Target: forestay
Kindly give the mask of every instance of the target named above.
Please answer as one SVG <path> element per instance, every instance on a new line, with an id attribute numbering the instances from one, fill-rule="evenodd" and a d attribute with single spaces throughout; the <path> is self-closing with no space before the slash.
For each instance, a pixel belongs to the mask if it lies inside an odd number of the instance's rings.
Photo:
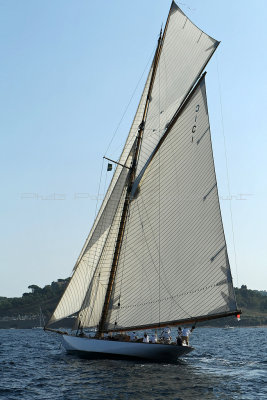
<path id="1" fill-rule="evenodd" d="M 200 316 L 236 310 L 236 306 L 221 217 L 213 159 L 204 78 L 194 90 L 179 117 L 149 164 L 139 184 L 139 189 L 131 203 L 110 307 L 108 329 L 115 329 L 155 325 L 165 322 L 193 319 Z"/>

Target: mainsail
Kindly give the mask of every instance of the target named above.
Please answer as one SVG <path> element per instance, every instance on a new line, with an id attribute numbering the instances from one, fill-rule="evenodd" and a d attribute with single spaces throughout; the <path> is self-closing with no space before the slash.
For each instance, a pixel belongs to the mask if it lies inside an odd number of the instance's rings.
<path id="1" fill-rule="evenodd" d="M 220 314 L 236 310 L 231 274 L 228 260 L 219 204 L 210 137 L 210 131 L 204 77 L 193 91 L 184 108 L 144 172 L 131 202 L 125 232 L 110 308 L 108 330 L 136 329 L 141 326 L 145 328 L 187 319 L 194 321 L 200 316 Z"/>
<path id="2" fill-rule="evenodd" d="M 194 25 L 173 1 L 163 35 L 159 39 L 157 49 L 132 126 L 113 177 L 96 219 L 75 266 L 72 278 L 49 323 L 57 321 L 71 314 L 78 313 L 76 327 L 99 327 L 100 331 L 136 329 L 160 326 L 186 320 L 192 321 L 205 316 L 214 317 L 234 313 L 236 308 L 231 275 L 221 217 L 212 152 L 207 104 L 204 78 L 200 76 L 219 43 Z M 116 273 L 111 280 L 111 271 Z M 130 182 L 129 176 L 135 180 Z"/>

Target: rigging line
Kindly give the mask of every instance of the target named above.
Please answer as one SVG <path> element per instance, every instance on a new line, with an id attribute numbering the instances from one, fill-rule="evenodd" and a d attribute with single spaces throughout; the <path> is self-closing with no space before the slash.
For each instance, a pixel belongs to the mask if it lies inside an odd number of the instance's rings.
<path id="1" fill-rule="evenodd" d="M 98 203 L 99 199 L 100 191 L 101 184 L 103 171 L 104 159 L 102 159 L 102 163 L 100 177 L 99 185 L 98 190 L 96 205 L 95 210 L 95 218 L 93 219 L 96 219 L 97 213 Z"/>
<path id="2" fill-rule="evenodd" d="M 158 248 L 159 266 L 158 264 L 159 272 L 159 285 L 158 289 L 159 293 L 159 300 L 160 300 L 161 292 L 161 285 L 160 287 L 161 279 L 161 261 L 160 263 L 161 257 L 160 249 L 161 244 L 160 229 L 160 151 L 159 149 L 158 158 L 158 191 L 159 195 L 158 200 L 158 227 L 159 231 L 158 240 Z M 159 99 L 158 106 L 159 104 L 158 115 L 158 141 L 160 140 L 160 136 L 161 118 L 161 91 L 160 68 L 160 64 L 159 62 L 158 71 L 158 79 L 159 95 Z M 161 315 L 160 301 L 159 302 L 159 311 L 158 309 L 159 315 L 159 324 Z M 163 56 L 163 51 L 162 54 Z"/>
<path id="3" fill-rule="evenodd" d="M 187 5 L 189 4 L 179 2 L 177 4 L 185 7 L 189 10 L 192 11 L 196 11 L 196 9 L 195 8 L 191 8 L 191 7 Z"/>
<path id="4" fill-rule="evenodd" d="M 121 268 L 121 274 L 120 272 L 121 277 L 119 279 L 119 268 L 118 266 L 118 271 L 116 275 L 116 279 L 114 285 L 114 290 L 112 298 L 112 302 L 114 302 L 114 300 L 117 296 L 116 295 L 116 288 L 117 284 L 119 287 L 118 291 L 119 293 L 118 299 L 120 304 L 121 302 L 121 298 L 122 284 L 124 271 L 125 259 L 125 253 L 122 244 L 121 254 L 120 252 Z M 120 305 L 115 313 L 115 321 L 118 323 L 119 320 L 121 307 L 120 308 Z M 125 233 L 125 235 L 124 244 L 126 239 L 127 241 L 128 229 L 128 225 L 126 223 Z M 128 219 L 130 215 L 129 209 L 128 212 Z"/>
<path id="5" fill-rule="evenodd" d="M 219 91 L 220 107 L 221 119 L 222 129 L 224 144 L 224 149 L 225 159 L 227 178 L 228 195 L 230 200 L 229 201 L 230 214 L 231 224 L 232 233 L 233 245 L 234 252 L 235 268 L 237 284 L 237 286 L 239 286 L 238 279 L 238 274 L 237 261 L 236 250 L 235 241 L 234 228 L 232 210 L 232 201 L 230 195 L 231 191 L 230 190 L 230 183 L 228 167 L 227 149 L 226 145 L 226 141 L 224 125 L 223 112 L 222 101 L 221 86 L 219 68 L 218 54 L 216 54 L 218 83 Z"/>
<path id="6" fill-rule="evenodd" d="M 125 261 L 126 251 L 127 241 L 129 229 L 129 223 L 131 216 L 131 210 L 129 207 L 128 211 L 128 215 L 127 219 L 128 223 L 126 224 L 125 231 L 124 242 L 122 246 L 121 255 L 121 271 L 120 276 L 121 274 L 119 285 L 120 285 L 119 294 L 119 300 L 121 304 L 121 296 L 123 283 L 124 279 L 125 265 Z M 116 318 L 115 320 L 118 324 L 120 316 L 120 312 L 121 308 L 119 307 L 118 311 L 117 309 Z M 116 290 L 116 282 L 115 284 L 115 289 L 114 294 Z M 119 275 L 119 268 L 118 271 L 117 278 Z"/>
<path id="7" fill-rule="evenodd" d="M 104 188 L 103 193 L 106 193 L 107 191 L 107 187 L 106 186 L 107 182 L 108 170 L 106 169 L 105 177 Z"/>
<path id="8" fill-rule="evenodd" d="M 117 126 L 113 134 L 109 144 L 105 152 L 105 156 L 107 154 L 114 139 L 123 120 L 126 114 L 134 96 L 146 71 L 148 66 L 151 62 L 151 60 L 155 52 L 155 48 L 154 47 L 153 51 L 149 57 L 148 61 L 140 77 L 127 105 Z"/>
<path id="9" fill-rule="evenodd" d="M 165 48 L 163 48 L 162 51 L 163 68 L 164 70 L 165 86 L 164 95 L 164 104 L 165 102 L 164 108 L 166 108 L 168 96 L 167 95 L 167 84 L 169 76 L 167 67 L 167 63 L 165 53 Z M 167 115 L 164 111 L 163 115 L 165 120 L 164 122 L 164 126 L 166 126 L 167 122 Z"/>

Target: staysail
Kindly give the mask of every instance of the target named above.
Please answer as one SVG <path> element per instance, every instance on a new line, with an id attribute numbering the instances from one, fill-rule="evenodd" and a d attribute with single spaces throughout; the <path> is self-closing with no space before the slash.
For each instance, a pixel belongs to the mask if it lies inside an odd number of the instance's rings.
<path id="1" fill-rule="evenodd" d="M 98 264 L 109 235 L 111 227 L 114 222 L 114 216 L 116 213 L 123 193 L 125 188 L 128 172 L 127 168 L 118 167 L 121 169 L 118 179 L 98 221 L 87 245 L 84 250 L 82 255 L 70 281 L 59 303 L 50 320 L 51 323 L 73 314 L 81 309 L 85 297 L 88 291 L 89 285 L 94 275 L 95 270 Z"/>

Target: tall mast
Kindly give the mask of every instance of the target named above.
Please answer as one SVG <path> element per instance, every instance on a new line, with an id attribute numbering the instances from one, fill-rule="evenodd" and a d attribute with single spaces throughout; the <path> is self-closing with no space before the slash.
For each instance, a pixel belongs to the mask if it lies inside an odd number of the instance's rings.
<path id="1" fill-rule="evenodd" d="M 144 110 L 141 124 L 139 126 L 133 158 L 128 182 L 127 191 L 122 213 L 116 244 L 110 275 L 106 294 L 98 329 L 97 335 L 100 336 L 105 330 L 105 326 L 114 282 L 119 258 L 124 233 L 127 219 L 130 202 L 130 197 L 133 185 L 136 175 L 137 163 L 141 145 L 144 130 L 152 91 L 158 65 L 163 44 L 165 38 L 170 16 L 172 5 L 171 6 L 167 19 L 163 35 L 161 29 L 153 62 L 153 68 Z"/>

